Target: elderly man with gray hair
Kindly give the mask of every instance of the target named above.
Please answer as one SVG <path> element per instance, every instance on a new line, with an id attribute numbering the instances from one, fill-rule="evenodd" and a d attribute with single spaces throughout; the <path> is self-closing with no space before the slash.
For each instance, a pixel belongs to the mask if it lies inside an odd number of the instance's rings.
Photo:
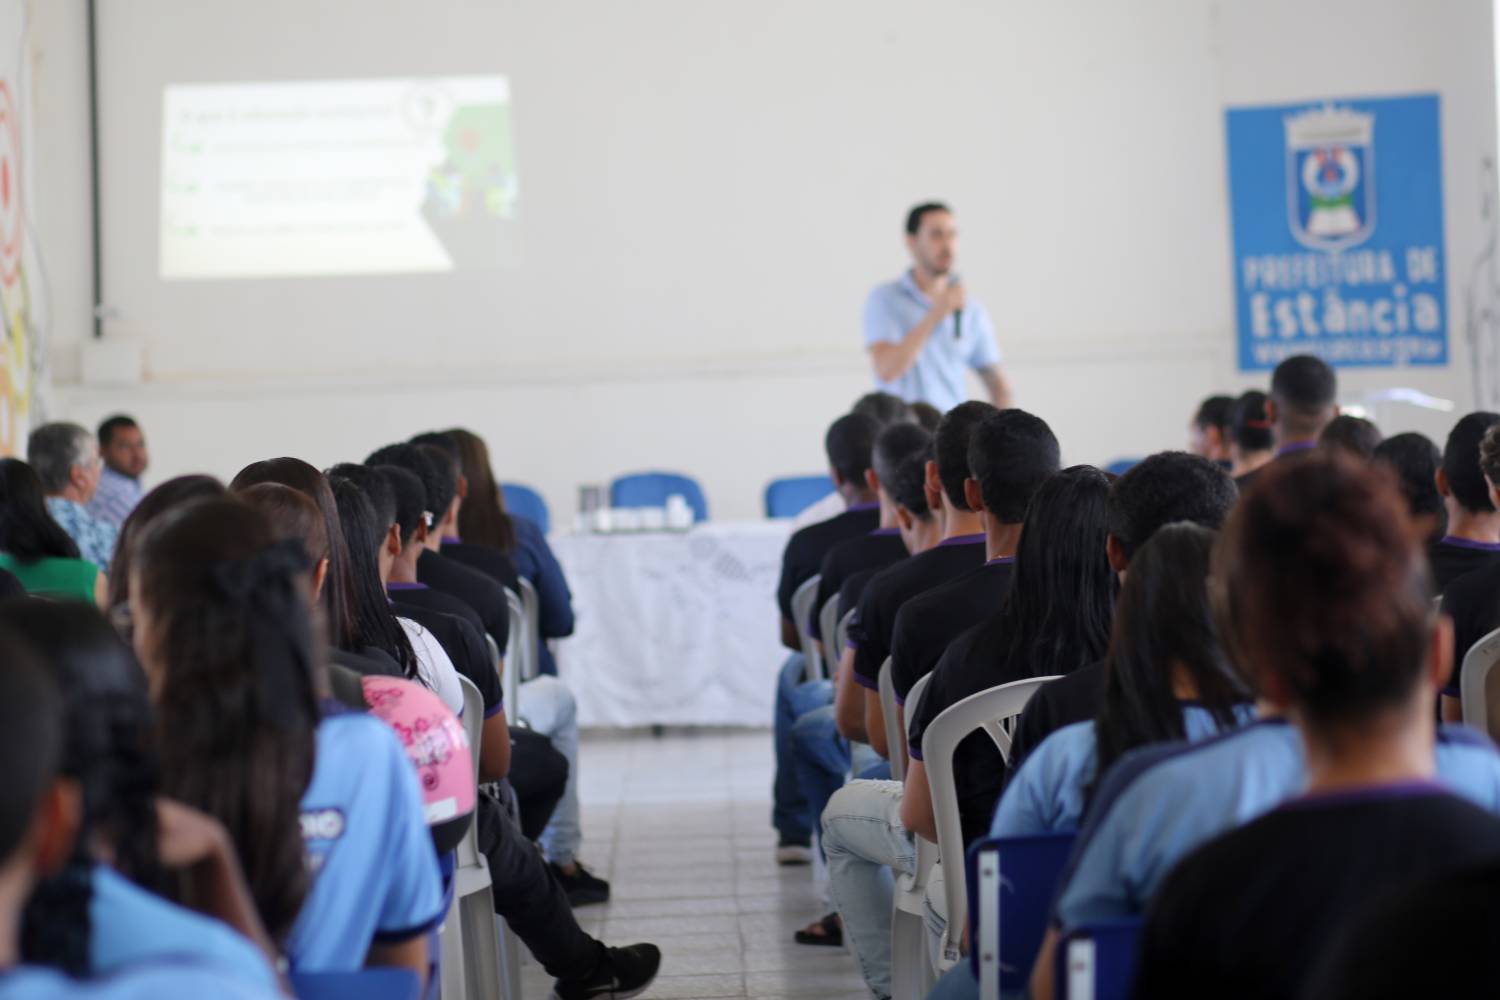
<path id="1" fill-rule="evenodd" d="M 60 422 L 42 425 L 32 432 L 28 441 L 27 458 L 35 470 L 47 494 L 47 506 L 51 515 L 76 542 L 82 558 L 104 569 L 108 568 L 115 548 L 118 528 L 89 514 L 86 508 L 100 482 L 100 457 L 95 435 L 77 424 Z"/>

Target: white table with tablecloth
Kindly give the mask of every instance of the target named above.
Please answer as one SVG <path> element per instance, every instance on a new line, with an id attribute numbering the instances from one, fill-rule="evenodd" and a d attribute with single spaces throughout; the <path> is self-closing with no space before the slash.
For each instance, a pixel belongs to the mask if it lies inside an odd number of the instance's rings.
<path id="1" fill-rule="evenodd" d="M 770 726 L 777 672 L 789 652 L 779 643 L 779 613 L 775 600 L 783 550 L 792 530 L 790 520 L 704 523 L 686 532 L 554 535 L 549 541 L 572 587 L 576 633 L 556 645 L 559 673 L 575 694 L 582 726 L 636 726 L 649 725 Z"/>

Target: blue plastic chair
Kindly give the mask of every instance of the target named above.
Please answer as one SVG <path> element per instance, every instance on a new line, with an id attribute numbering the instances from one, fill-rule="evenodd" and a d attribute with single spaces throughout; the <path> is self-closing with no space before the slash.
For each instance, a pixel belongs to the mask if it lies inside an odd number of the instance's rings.
<path id="1" fill-rule="evenodd" d="M 971 932 L 974 945 L 970 950 L 970 960 L 982 997 L 1023 992 L 1046 932 L 1051 904 L 1076 838 L 1074 831 L 1021 837 L 987 838 L 977 842 L 967 851 L 966 868 Z"/>
<path id="2" fill-rule="evenodd" d="M 707 502 L 701 487 L 695 480 L 682 474 L 656 471 L 636 473 L 620 476 L 613 481 L 610 488 L 610 502 L 612 507 L 620 508 L 649 507 L 664 507 L 670 495 L 681 494 L 694 512 L 694 521 L 701 522 L 708 519 Z"/>
<path id="3" fill-rule="evenodd" d="M 778 478 L 767 485 L 765 492 L 765 502 L 766 516 L 770 518 L 794 517 L 810 506 L 832 493 L 836 487 L 828 475 L 807 476 Z"/>
<path id="4" fill-rule="evenodd" d="M 1122 476 L 1136 465 L 1140 463 L 1141 459 L 1137 458 L 1120 458 L 1110 462 L 1102 469 L 1106 473 L 1117 476 Z"/>
<path id="5" fill-rule="evenodd" d="M 358 997 L 362 1000 L 419 1000 L 419 980 L 417 974 L 408 969 L 388 968 L 368 968 L 356 972 L 292 973 L 290 978 L 293 991 L 298 1000 L 347 1000 Z"/>
<path id="6" fill-rule="evenodd" d="M 1138 944 L 1142 923 L 1141 918 L 1133 917 L 1084 925 L 1064 935 L 1056 952 L 1056 995 L 1063 1000 L 1130 1000 L 1133 990 Z"/>
<path id="7" fill-rule="evenodd" d="M 529 486 L 516 483 L 501 483 L 500 487 L 506 511 L 529 519 L 537 523 L 544 535 L 550 533 L 550 514 L 545 501 L 539 493 Z"/>

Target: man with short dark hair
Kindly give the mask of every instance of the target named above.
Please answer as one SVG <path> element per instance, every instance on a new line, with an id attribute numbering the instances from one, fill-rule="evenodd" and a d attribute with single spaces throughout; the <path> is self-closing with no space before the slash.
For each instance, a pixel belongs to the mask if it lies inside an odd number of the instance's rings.
<path id="1" fill-rule="evenodd" d="M 880 387 L 908 401 L 926 401 L 945 412 L 969 397 L 964 374 L 969 368 L 977 372 L 995 406 L 1009 406 L 1010 391 L 988 313 L 978 301 L 969 298 L 953 270 L 958 234 L 952 211 L 943 203 L 929 202 L 911 208 L 906 220 L 906 244 L 913 266 L 898 279 L 876 287 L 867 298 L 864 310 L 864 338 Z"/>
<path id="2" fill-rule="evenodd" d="M 1481 462 L 1480 445 L 1490 428 L 1500 422 L 1500 414 L 1480 411 L 1465 415 L 1455 424 L 1446 441 L 1441 465 L 1436 473 L 1435 481 L 1447 512 L 1447 530 L 1443 537 L 1429 546 L 1427 552 L 1437 592 L 1442 594 L 1448 585 L 1462 575 L 1490 564 L 1500 555 L 1500 515 L 1493 503 Z"/>
<path id="3" fill-rule="evenodd" d="M 1311 355 L 1296 355 L 1283 360 L 1273 372 L 1270 394 L 1266 403 L 1266 414 L 1272 425 L 1278 459 L 1315 448 L 1324 428 L 1339 414 L 1336 373 L 1324 361 Z M 1260 470 L 1256 469 L 1238 478 L 1236 482 L 1241 492 L 1247 490 Z"/>
<path id="4" fill-rule="evenodd" d="M 118 528 L 140 500 L 144 492 L 141 478 L 149 463 L 144 435 L 134 419 L 126 415 L 113 415 L 101 422 L 97 430 L 98 445 L 103 464 L 97 489 L 86 507 L 91 515 Z"/>
<path id="5" fill-rule="evenodd" d="M 1236 399 L 1226 395 L 1215 395 L 1204 399 L 1195 413 L 1189 429 L 1189 449 L 1191 453 L 1219 462 L 1227 466 L 1231 459 L 1231 415 Z"/>
<path id="6" fill-rule="evenodd" d="M 860 397 L 850 410 L 851 414 L 868 417 L 874 420 L 880 430 L 897 423 L 914 421 L 915 417 L 912 407 L 902 399 L 887 392 L 873 391 Z M 846 504 L 842 496 L 835 490 L 798 513 L 793 521 L 792 527 L 794 532 L 811 525 L 825 521 L 843 512 Z"/>
<path id="7" fill-rule="evenodd" d="M 1461 674 L 1464 658 L 1479 641 L 1500 626 L 1500 559 L 1492 559 L 1484 564 L 1451 580 L 1442 593 L 1442 613 L 1453 620 L 1454 636 L 1453 670 L 1440 700 L 1444 721 L 1462 721 Z M 1490 502 L 1500 508 L 1500 422 L 1486 429 L 1479 448 L 1480 464 Z"/>
<path id="8" fill-rule="evenodd" d="M 1401 492 L 1420 537 L 1429 544 L 1445 534 L 1446 512 L 1442 496 L 1436 486 L 1436 475 L 1442 461 L 1442 451 L 1425 435 L 1415 432 L 1407 432 L 1387 438 L 1379 443 L 1374 450 L 1373 461 L 1387 466 L 1397 475 Z"/>
<path id="9" fill-rule="evenodd" d="M 49 513 L 77 544 L 81 557 L 105 571 L 109 568 L 119 531 L 115 526 L 92 515 L 87 508 L 99 484 L 100 474 L 99 450 L 94 436 L 78 424 L 59 422 L 46 424 L 33 431 L 28 442 L 27 459 L 37 473 L 47 495 L 46 503 Z"/>
<path id="10" fill-rule="evenodd" d="M 1136 551 L 1160 528 L 1176 522 L 1189 522 L 1218 531 L 1239 496 L 1235 483 L 1217 463 L 1182 452 L 1163 452 L 1148 457 L 1112 483 L 1106 502 L 1106 551 L 1111 567 L 1122 579 Z M 1102 703 L 1105 681 L 1104 661 L 1074 671 L 1042 686 L 1028 703 L 1014 729 L 1009 772 L 1014 775 L 1028 753 L 1053 732 L 1069 724 L 1094 719 Z"/>

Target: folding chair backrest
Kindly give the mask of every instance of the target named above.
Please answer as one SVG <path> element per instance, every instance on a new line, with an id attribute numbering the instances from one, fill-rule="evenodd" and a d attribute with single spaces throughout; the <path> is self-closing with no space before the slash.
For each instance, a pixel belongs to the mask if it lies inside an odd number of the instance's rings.
<path id="1" fill-rule="evenodd" d="M 855 610 L 851 608 L 838 622 L 835 635 L 835 664 L 842 659 L 844 653 L 848 646 L 848 634 Z"/>
<path id="2" fill-rule="evenodd" d="M 550 513 L 544 499 L 534 488 L 518 483 L 499 483 L 506 511 L 511 514 L 521 516 L 536 522 L 544 535 L 550 531 Z"/>
<path id="3" fill-rule="evenodd" d="M 533 679 L 540 671 L 540 601 L 534 585 L 526 577 L 519 577 L 520 596 L 524 620 L 524 640 L 526 652 L 525 668 L 527 672 L 520 676 L 521 681 Z"/>
<path id="4" fill-rule="evenodd" d="M 892 779 L 898 781 L 904 781 L 906 769 L 906 756 L 903 750 L 900 724 L 897 717 L 895 697 L 892 675 L 892 659 L 887 657 L 880 668 L 878 676 L 878 690 L 882 710 L 890 770 Z"/>
<path id="5" fill-rule="evenodd" d="M 940 855 L 947 865 L 959 866 L 965 854 L 953 765 L 955 751 L 964 738 L 977 729 L 983 729 L 995 743 L 1005 761 L 1009 762 L 1010 730 L 1034 692 L 1054 677 L 1040 677 L 1016 681 L 970 695 L 945 709 L 928 727 L 922 740 L 922 756 L 931 795 Z M 949 931 L 945 936 L 944 960 L 951 962 L 957 959 L 957 946 L 967 915 L 967 902 L 963 880 L 957 877 L 958 867 L 953 867 L 954 877 L 944 879 L 944 892 Z"/>
<path id="6" fill-rule="evenodd" d="M 462 723 L 468 742 L 475 776 L 480 775 L 480 754 L 484 713 L 483 698 L 478 689 L 468 677 L 459 676 L 464 698 Z M 467 833 L 456 849 L 457 867 L 462 868 L 481 864 L 477 840 L 478 821 L 470 824 Z"/>
<path id="7" fill-rule="evenodd" d="M 1047 928 L 1051 904 L 1076 838 L 1074 831 L 1020 837 L 990 838 L 977 842 L 968 853 L 966 875 L 972 945 L 970 963 L 980 984 L 980 996 L 989 997 L 1023 992 Z"/>
<path id="8" fill-rule="evenodd" d="M 624 475 L 615 479 L 610 485 L 610 506 L 618 508 L 665 506 L 669 497 L 674 494 L 683 496 L 694 514 L 695 522 L 702 522 L 708 519 L 707 502 L 701 486 L 697 481 L 680 473 L 651 471 Z"/>
<path id="9" fill-rule="evenodd" d="M 832 479 L 826 474 L 806 476 L 784 477 L 772 481 L 767 485 L 764 497 L 766 516 L 770 518 L 786 518 L 795 517 L 808 507 L 820 501 L 836 489 Z"/>
<path id="10" fill-rule="evenodd" d="M 1063 936 L 1057 951 L 1057 996 L 1063 1000 L 1128 1000 L 1132 995 L 1141 920 L 1137 917 L 1081 926 Z"/>
<path id="11" fill-rule="evenodd" d="M 793 621 L 806 662 L 806 675 L 809 680 L 824 677 L 823 665 L 820 655 L 810 633 L 811 616 L 815 613 L 815 604 L 821 576 L 816 574 L 799 585 L 794 592 L 790 602 Z"/>
<path id="12" fill-rule="evenodd" d="M 406 968 L 373 967 L 351 972 L 291 973 L 289 977 L 296 1000 L 346 1000 L 351 997 L 358 997 L 362 1000 L 417 1000 L 421 988 L 416 972 Z"/>
<path id="13" fill-rule="evenodd" d="M 1463 721 L 1494 738 L 1500 727 L 1500 671 L 1495 670 L 1496 663 L 1500 663 L 1500 628 L 1482 637 L 1463 655 L 1460 671 L 1460 685 Z"/>
<path id="14" fill-rule="evenodd" d="M 824 674 L 831 679 L 836 676 L 838 659 L 841 653 L 837 643 L 838 619 L 838 597 L 834 594 L 823 606 L 819 612 L 819 631 L 825 654 Z"/>
<path id="15" fill-rule="evenodd" d="M 507 668 L 503 661 L 502 655 L 494 638 L 486 633 L 484 637 L 490 654 L 492 663 L 500 677 L 503 702 L 503 706 L 508 718 L 515 718 L 518 714 L 518 681 L 515 670 Z"/>
<path id="16" fill-rule="evenodd" d="M 504 667 L 502 677 L 502 686 L 506 704 L 507 719 L 515 719 L 518 715 L 518 689 L 527 656 L 523 637 L 525 630 L 524 611 L 519 595 L 506 587 L 509 638 L 507 648 L 504 652 Z M 495 651 L 499 653 L 498 644 L 495 644 Z M 497 664 L 501 658 L 497 655 Z"/>

